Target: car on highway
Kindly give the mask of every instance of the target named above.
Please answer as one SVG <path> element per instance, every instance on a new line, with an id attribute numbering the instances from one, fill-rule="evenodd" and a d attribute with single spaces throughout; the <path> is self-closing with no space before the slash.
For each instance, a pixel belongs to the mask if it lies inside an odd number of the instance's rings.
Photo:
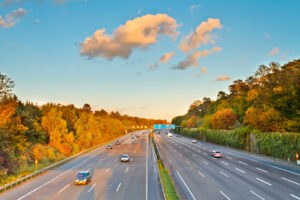
<path id="1" fill-rule="evenodd" d="M 192 143 L 197 143 L 197 140 L 192 140 Z"/>
<path id="2" fill-rule="evenodd" d="M 122 154 L 121 157 L 121 162 L 129 162 L 130 158 L 127 154 Z"/>
<path id="3" fill-rule="evenodd" d="M 137 141 L 135 140 L 131 142 L 133 143 L 131 144 L 137 144 Z"/>
<path id="4" fill-rule="evenodd" d="M 115 143 L 116 145 L 120 145 L 120 141 L 118 139 Z"/>
<path id="5" fill-rule="evenodd" d="M 106 149 L 110 149 L 108 150 L 112 149 L 112 145 L 107 145 Z"/>
<path id="6" fill-rule="evenodd" d="M 135 139 L 134 135 L 133 137 L 132 135 L 131 139 Z"/>
<path id="7" fill-rule="evenodd" d="M 222 156 L 221 152 L 217 150 L 215 150 L 211 152 L 211 156 L 212 156 L 216 158 L 221 158 Z"/>
<path id="8" fill-rule="evenodd" d="M 75 180 L 75 184 L 87 184 L 91 179 L 91 175 L 89 171 L 82 171 L 78 173 Z"/>
<path id="9" fill-rule="evenodd" d="M 168 138 L 172 138 L 173 134 L 172 136 L 172 133 L 168 133 Z"/>

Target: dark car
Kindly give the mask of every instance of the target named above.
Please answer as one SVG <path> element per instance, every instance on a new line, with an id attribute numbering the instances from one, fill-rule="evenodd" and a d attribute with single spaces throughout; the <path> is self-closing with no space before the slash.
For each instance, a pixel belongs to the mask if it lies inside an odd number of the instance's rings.
<path id="1" fill-rule="evenodd" d="M 116 145 L 120 145 L 120 141 L 118 139 L 115 143 Z"/>
<path id="2" fill-rule="evenodd" d="M 137 141 L 135 140 L 131 142 L 133 143 L 131 144 L 137 144 Z"/>
<path id="3" fill-rule="evenodd" d="M 121 162 L 129 162 L 130 159 L 128 155 L 126 154 L 122 154 L 121 157 Z"/>
<path id="4" fill-rule="evenodd" d="M 133 137 L 132 135 L 131 139 L 135 139 L 134 135 Z"/>
<path id="5" fill-rule="evenodd" d="M 106 149 L 112 149 L 112 145 L 107 145 Z"/>
<path id="6" fill-rule="evenodd" d="M 91 179 L 91 175 L 89 171 L 81 171 L 83 172 L 79 172 L 76 177 L 75 182 L 75 184 L 87 184 Z"/>

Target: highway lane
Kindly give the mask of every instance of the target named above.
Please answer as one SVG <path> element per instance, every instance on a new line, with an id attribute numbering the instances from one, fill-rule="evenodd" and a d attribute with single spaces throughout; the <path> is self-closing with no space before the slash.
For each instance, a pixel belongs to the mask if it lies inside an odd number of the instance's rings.
<path id="1" fill-rule="evenodd" d="M 254 156 L 254 159 L 248 154 L 244 152 L 226 148 L 218 147 L 224 155 L 221 159 L 214 158 L 209 155 L 212 150 L 216 148 L 216 145 L 200 142 L 193 144 L 191 139 L 183 137 L 180 138 L 174 137 L 170 139 L 164 134 L 160 135 L 154 135 L 164 161 L 172 176 L 175 181 L 175 185 L 183 199 L 246 199 L 252 200 L 259 199 L 300 199 L 300 172 L 299 167 L 288 168 L 281 162 L 267 160 L 262 156 Z"/>
<path id="2" fill-rule="evenodd" d="M 50 200 L 55 199 L 127 199 L 139 200 L 141 199 L 152 200 L 156 200 L 163 199 L 158 177 L 156 163 L 146 134 L 141 134 L 143 131 L 136 133 L 141 136 L 135 139 L 138 143 L 132 144 L 131 134 L 125 136 L 119 139 L 122 145 L 113 145 L 113 150 L 106 150 L 106 145 L 77 158 L 38 177 L 0 195 L 0 200 L 6 200 L 15 199 L 19 200 L 44 199 Z M 91 182 L 86 185 L 74 185 L 74 179 L 78 171 L 89 170 L 92 174 Z M 120 163 L 120 156 L 123 152 L 127 154 L 133 159 L 127 163 Z"/>

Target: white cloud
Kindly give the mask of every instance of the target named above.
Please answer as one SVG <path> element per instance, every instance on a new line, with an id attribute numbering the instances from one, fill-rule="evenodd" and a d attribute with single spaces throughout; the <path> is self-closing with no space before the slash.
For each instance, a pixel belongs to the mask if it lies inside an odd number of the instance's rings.
<path id="1" fill-rule="evenodd" d="M 0 14 L 0 29 L 1 27 L 8 28 L 14 26 L 15 24 L 19 22 L 20 18 L 24 17 L 26 15 L 27 11 L 25 9 L 21 8 L 18 9 L 13 11 L 5 16 L 5 18 L 4 20 Z"/>
<path id="2" fill-rule="evenodd" d="M 218 29 L 222 28 L 222 26 L 219 19 L 214 19 L 210 18 L 206 21 L 208 22 L 203 22 L 196 28 L 195 32 L 192 32 L 184 38 L 181 42 L 178 47 L 185 53 L 186 53 L 193 50 L 197 48 L 201 45 L 203 44 L 206 45 L 209 41 L 212 45 L 213 44 L 216 42 L 213 40 L 213 36 L 211 33 L 214 29 Z"/>
<path id="3" fill-rule="evenodd" d="M 270 55 L 274 55 L 279 53 L 280 51 L 278 47 L 274 47 L 268 54 Z"/>
<path id="4" fill-rule="evenodd" d="M 170 37 L 175 40 L 179 33 L 175 30 L 178 26 L 174 19 L 165 14 L 158 14 L 154 15 L 148 14 L 141 17 L 138 17 L 132 20 L 128 20 L 125 24 L 120 26 L 114 31 L 113 35 L 109 35 L 105 34 L 106 29 L 101 29 L 96 31 L 91 37 L 87 37 L 84 42 L 81 43 L 81 55 L 90 57 L 88 58 L 98 57 L 102 57 L 108 59 L 113 59 L 116 57 L 121 57 L 127 59 L 130 55 L 134 49 L 146 49 L 149 45 L 157 42 L 158 35 L 166 35 Z"/>
<path id="5" fill-rule="evenodd" d="M 170 59 L 174 56 L 176 52 L 172 52 L 164 54 L 161 58 L 159 58 L 158 62 L 164 63 L 169 61 L 169 59 Z"/>
<path id="6" fill-rule="evenodd" d="M 171 68 L 172 69 L 185 70 L 190 67 L 197 67 L 199 65 L 197 59 L 200 57 L 205 57 L 215 52 L 221 52 L 221 48 L 219 47 L 215 47 L 210 50 L 198 51 L 187 56 L 187 58 Z"/>
<path id="7" fill-rule="evenodd" d="M 156 62 L 155 64 L 147 66 L 146 67 L 146 68 L 154 70 L 158 68 L 158 64 Z"/>
<path id="8" fill-rule="evenodd" d="M 199 4 L 197 5 L 191 5 L 190 8 L 191 12 L 192 11 L 196 9 L 201 7 L 201 5 Z"/>
<path id="9" fill-rule="evenodd" d="M 230 77 L 225 75 L 222 75 L 216 78 L 218 79 L 215 80 L 220 81 L 231 80 L 231 78 Z"/>

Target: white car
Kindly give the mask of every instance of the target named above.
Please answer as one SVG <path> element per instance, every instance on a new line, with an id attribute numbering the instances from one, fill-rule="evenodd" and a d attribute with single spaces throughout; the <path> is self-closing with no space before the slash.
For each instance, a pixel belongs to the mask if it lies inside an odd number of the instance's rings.
<path id="1" fill-rule="evenodd" d="M 221 152 L 217 150 L 213 150 L 215 151 L 212 151 L 211 156 L 212 156 L 216 158 L 221 158 L 222 156 Z"/>
<path id="2" fill-rule="evenodd" d="M 121 162 L 129 162 L 130 159 L 128 155 L 126 154 L 122 154 L 121 157 Z"/>
<path id="3" fill-rule="evenodd" d="M 192 143 L 197 143 L 197 140 L 192 140 Z"/>

